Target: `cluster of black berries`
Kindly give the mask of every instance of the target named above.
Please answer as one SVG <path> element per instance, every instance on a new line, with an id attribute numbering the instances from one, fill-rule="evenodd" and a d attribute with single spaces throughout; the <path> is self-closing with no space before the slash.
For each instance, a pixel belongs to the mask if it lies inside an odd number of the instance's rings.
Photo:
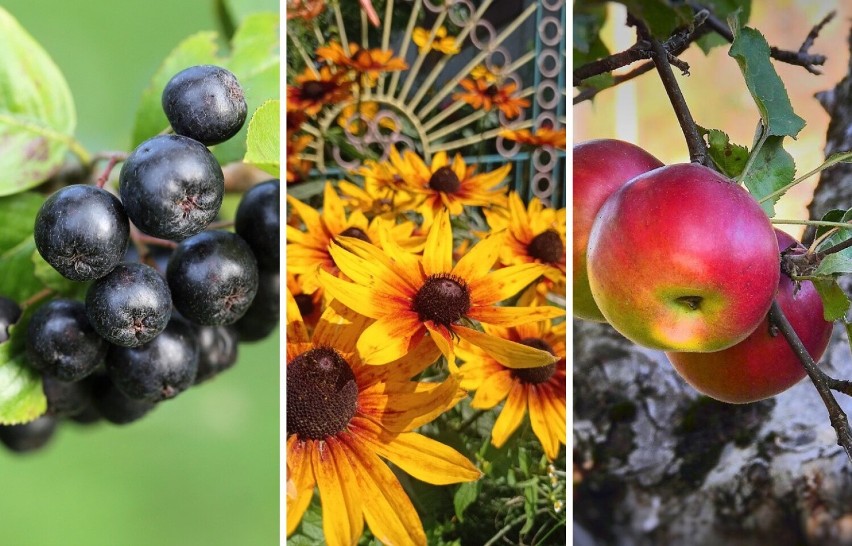
<path id="1" fill-rule="evenodd" d="M 84 301 L 56 298 L 42 305 L 31 316 L 27 327 L 26 354 L 29 364 L 41 373 L 48 406 L 46 414 L 32 423 L 0 427 L 0 440 L 12 450 L 26 451 L 40 447 L 49 439 L 60 417 L 86 423 L 102 419 L 120 425 L 137 420 L 158 404 L 230 367 L 236 361 L 238 341 L 255 341 L 271 334 L 279 320 L 279 180 L 272 180 L 256 185 L 244 194 L 236 213 L 234 232 L 206 229 L 218 214 L 224 193 L 223 170 L 207 147 L 234 137 L 245 122 L 247 110 L 242 88 L 231 72 L 217 66 L 194 66 L 175 75 L 163 91 L 162 106 L 175 134 L 155 136 L 139 145 L 124 162 L 119 177 L 119 198 L 99 187 L 72 184 L 47 198 L 35 219 L 34 238 L 40 255 L 63 276 L 74 281 L 90 282 Z M 0 342 L 22 313 L 15 302 L 0 298 Z M 171 241 L 167 248 L 153 247 L 149 253 L 130 246 L 132 223 L 149 240 Z"/>

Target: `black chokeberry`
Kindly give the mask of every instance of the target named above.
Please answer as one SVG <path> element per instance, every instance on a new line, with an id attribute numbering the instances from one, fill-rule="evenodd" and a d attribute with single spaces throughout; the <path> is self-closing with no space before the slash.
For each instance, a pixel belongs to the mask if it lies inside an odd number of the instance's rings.
<path id="1" fill-rule="evenodd" d="M 165 86 L 162 96 L 162 107 L 175 133 L 195 139 L 208 146 L 223 142 L 234 136 L 244 124 L 247 114 L 247 106 L 243 90 L 237 79 L 229 70 L 213 65 L 198 65 L 183 70 L 174 76 Z"/>
<path id="2" fill-rule="evenodd" d="M 46 414 L 58 417 L 68 417 L 78 415 L 85 411 L 90 403 L 90 395 L 88 383 L 84 381 L 65 382 L 45 374 L 42 378 L 42 388 L 47 401 L 47 409 Z"/>
<path id="3" fill-rule="evenodd" d="M 127 347 L 136 347 L 148 342 L 160 333 L 166 326 L 171 315 L 171 296 L 165 280 L 150 266 L 137 263 L 121 263 L 110 274 L 94 282 L 87 291 L 85 305 L 88 318 L 97 333 L 111 343 Z"/>
<path id="4" fill-rule="evenodd" d="M 255 185 L 244 194 L 237 209 L 235 217 L 235 230 L 249 245 L 257 258 L 259 268 L 278 271 L 280 267 L 280 185 L 279 180 L 275 179 Z"/>
<path id="5" fill-rule="evenodd" d="M 157 402 L 172 398 L 193 384 L 197 372 L 199 351 L 195 333 L 191 325 L 185 320 L 175 317 L 170 320 L 166 329 L 151 341 L 141 346 L 132 348 L 116 346 L 111 347 L 106 358 L 106 369 L 111 380 L 125 395 L 133 399 Z"/>
<path id="6" fill-rule="evenodd" d="M 175 308 L 187 319 L 197 324 L 211 326 L 231 324 L 243 316 L 251 304 L 258 288 L 258 271 L 256 259 L 247 243 L 236 234 L 223 231 L 205 231 L 181 242 L 173 252 L 167 270 L 167 278 Z"/>
<path id="7" fill-rule="evenodd" d="M 32 316 L 27 327 L 26 349 L 28 361 L 32 367 L 46 374 L 66 382 L 77 381 L 93 372 L 102 361 L 107 349 L 107 343 L 95 330 L 88 320 L 85 306 L 82 302 L 66 299 L 57 299 L 42 305 Z"/>
<path id="8" fill-rule="evenodd" d="M 9 337 L 9 327 L 17 323 L 21 315 L 21 308 L 14 300 L 0 295 L 0 343 L 7 341 Z"/>
<path id="9" fill-rule="evenodd" d="M 242 342 L 249 342 L 261 340 L 270 335 L 280 321 L 280 277 L 279 272 L 265 271 L 261 270 L 259 276 L 258 291 L 252 304 L 243 316 L 234 325 Z"/>
<path id="10" fill-rule="evenodd" d="M 172 240 L 181 240 L 200 232 L 215 218 L 221 205 L 224 193 L 224 176 L 216 159 L 204 145 L 190 138 L 178 135 L 159 135 L 143 142 L 132 152 L 123 165 L 120 174 L 120 196 L 128 216 L 135 226 L 145 233 L 160 238 Z"/>
<path id="11" fill-rule="evenodd" d="M 22 453 L 31 452 L 39 449 L 45 446 L 52 438 L 56 429 L 57 421 L 55 417 L 44 415 L 34 420 L 23 424 L 13 425 L 0 425 L 0 442 L 13 452 Z"/>
<path id="12" fill-rule="evenodd" d="M 199 384 L 217 375 L 233 366 L 237 359 L 239 335 L 233 326 L 200 326 L 194 325 L 199 348 L 199 356 L 198 369 L 194 383 Z"/>
<path id="13" fill-rule="evenodd" d="M 123 425 L 136 421 L 144 416 L 156 406 L 154 402 L 129 398 L 116 387 L 106 373 L 92 376 L 92 404 L 102 418 L 112 424 Z"/>
<path id="14" fill-rule="evenodd" d="M 117 198 L 105 190 L 93 186 L 81 185 L 71 185 L 57 191 L 43 203 L 36 217 L 34 229 L 35 244 L 42 257 L 63 276 L 74 281 L 86 281 L 99 278 L 110 272 L 121 260 L 127 248 L 129 237 L 128 215 Z"/>

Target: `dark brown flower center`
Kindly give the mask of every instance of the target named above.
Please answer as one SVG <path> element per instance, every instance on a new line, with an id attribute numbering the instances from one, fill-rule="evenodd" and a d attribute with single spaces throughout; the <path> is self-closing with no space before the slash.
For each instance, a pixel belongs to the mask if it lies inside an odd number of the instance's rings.
<path id="1" fill-rule="evenodd" d="M 461 185 L 459 178 L 451 168 L 447 166 L 443 166 L 435 171 L 430 178 L 428 185 L 432 190 L 448 193 L 455 193 L 460 189 Z"/>
<path id="2" fill-rule="evenodd" d="M 329 86 L 328 82 L 314 81 L 306 81 L 302 86 L 302 96 L 307 99 L 312 100 L 317 100 L 327 93 Z"/>
<path id="3" fill-rule="evenodd" d="M 544 263 L 554 263 L 559 261 L 563 256 L 565 252 L 565 247 L 558 233 L 554 230 L 547 230 L 534 237 L 527 247 L 527 250 L 530 256 L 539 260 Z"/>
<path id="4" fill-rule="evenodd" d="M 555 374 L 556 364 L 551 364 L 540 367 L 520 369 L 511 369 L 511 375 L 524 383 L 529 384 L 538 384 L 546 382 Z M 554 354 L 553 348 L 546 342 L 540 338 L 524 338 L 518 343 Z"/>
<path id="5" fill-rule="evenodd" d="M 413 310 L 417 312 L 421 321 L 430 321 L 448 327 L 464 316 L 470 310 L 470 293 L 466 284 L 462 280 L 447 274 L 438 274 L 428 277 L 413 299 Z"/>
<path id="6" fill-rule="evenodd" d="M 355 414 L 357 408 L 358 388 L 352 370 L 344 358 L 335 349 L 328 347 L 316 347 L 294 358 L 287 366 L 287 412 L 286 423 L 288 436 L 295 434 L 301 439 L 310 439 L 319 440 L 336 435 L 345 429 Z"/>
<path id="7" fill-rule="evenodd" d="M 485 89 L 485 94 L 491 97 L 495 97 L 498 93 L 499 89 L 496 85 L 492 83 L 490 86 Z"/>
<path id="8" fill-rule="evenodd" d="M 309 316 L 315 310 L 315 306 L 313 300 L 311 296 L 307 294 L 299 294 L 294 296 L 297 306 L 302 317 Z"/>
<path id="9" fill-rule="evenodd" d="M 352 226 L 343 231 L 338 235 L 356 238 L 368 243 L 372 243 L 369 237 L 366 232 L 357 227 Z"/>

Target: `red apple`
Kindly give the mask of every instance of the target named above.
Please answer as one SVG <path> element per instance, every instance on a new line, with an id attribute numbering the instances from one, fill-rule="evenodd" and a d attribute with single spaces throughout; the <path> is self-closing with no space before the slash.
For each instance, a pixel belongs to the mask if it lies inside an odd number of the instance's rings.
<path id="1" fill-rule="evenodd" d="M 635 176 L 663 166 L 661 162 L 646 151 L 631 143 L 612 139 L 602 139 L 584 142 L 573 147 L 573 315 L 579 318 L 598 321 L 605 321 L 591 294 L 587 275 L 586 252 L 590 232 L 596 213 L 611 194 Z"/>
<path id="2" fill-rule="evenodd" d="M 587 255 L 590 286 L 594 298 L 607 321 L 628 339 L 646 347 L 671 351 L 710 352 L 724 349 L 737 343 L 754 331 L 766 315 L 778 286 L 780 271 L 780 256 L 773 228 L 758 204 L 745 189 L 709 168 L 696 164 L 677 164 L 663 167 L 638 176 L 616 191 L 600 209 L 591 231 Z"/>
<path id="3" fill-rule="evenodd" d="M 791 387 L 805 376 L 806 372 L 784 337 L 778 332 L 770 332 L 769 320 L 765 318 L 755 331 L 738 344 L 719 352 L 703 353 L 669 352 L 667 356 L 677 372 L 692 386 L 700 392 L 718 400 L 731 403 L 748 403 L 776 395 Z M 780 278 L 776 300 L 815 362 L 819 360 L 827 347 L 831 335 L 833 323 L 824 320 L 822 300 L 810 280 L 802 282 L 797 290 L 793 281 L 783 273 Z M 776 231 L 779 248 L 783 250 L 795 245 L 803 249 L 792 237 L 781 231 Z"/>

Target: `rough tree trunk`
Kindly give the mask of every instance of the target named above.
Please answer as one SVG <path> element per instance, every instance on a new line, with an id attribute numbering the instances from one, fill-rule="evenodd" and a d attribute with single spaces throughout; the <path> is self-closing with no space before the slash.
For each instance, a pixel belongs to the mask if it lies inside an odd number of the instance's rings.
<path id="1" fill-rule="evenodd" d="M 678 377 L 662 353 L 635 346 L 605 325 L 574 321 L 574 545 L 683 545 L 690 546 L 813 545 L 852 546 L 852 464 L 839 446 L 825 408 L 811 382 L 806 379 L 779 396 L 753 404 L 729 405 L 701 397 Z M 821 94 L 819 98 L 831 116 L 825 153 L 852 149 L 852 61 L 848 75 L 835 89 Z M 852 164 L 841 164 L 823 173 L 810 209 L 811 218 L 818 218 L 829 209 L 852 207 Z M 837 327 L 820 365 L 833 377 L 852 379 L 852 354 L 843 327 Z M 836 395 L 847 415 L 852 415 L 852 399 Z"/>

